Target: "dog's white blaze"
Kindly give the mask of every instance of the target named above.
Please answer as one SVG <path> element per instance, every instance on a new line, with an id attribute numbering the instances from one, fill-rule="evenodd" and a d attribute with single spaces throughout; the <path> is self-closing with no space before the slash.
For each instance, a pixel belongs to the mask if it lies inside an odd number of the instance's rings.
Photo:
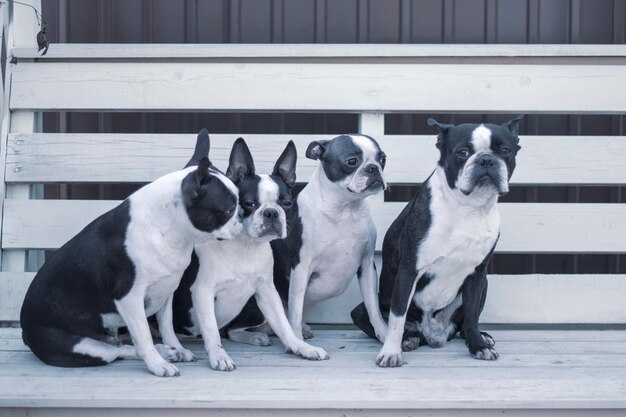
<path id="1" fill-rule="evenodd" d="M 372 163 L 378 165 L 382 175 L 382 167 L 378 161 L 378 154 L 379 150 L 375 144 L 370 138 L 363 135 L 350 135 L 352 141 L 362 152 L 362 161 L 357 171 L 350 177 L 346 180 L 344 185 L 354 192 L 361 193 L 366 186 L 368 179 L 363 170 L 366 166 Z M 386 189 L 386 184 L 384 180 L 384 176 L 381 175 L 385 187 Z"/>
<path id="2" fill-rule="evenodd" d="M 472 132 L 472 144 L 474 148 L 475 152 L 488 151 L 491 145 L 491 139 L 492 133 L 490 129 L 481 124 Z"/>
<path id="3" fill-rule="evenodd" d="M 279 192 L 279 188 L 277 183 L 270 178 L 269 175 L 263 174 L 258 176 L 262 179 L 259 184 L 259 200 L 260 206 L 275 204 L 278 199 Z"/>
<path id="4" fill-rule="evenodd" d="M 376 161 L 378 150 L 372 140 L 365 136 L 361 135 L 350 135 L 350 137 L 353 141 L 354 145 L 361 149 L 363 153 L 363 161 Z"/>

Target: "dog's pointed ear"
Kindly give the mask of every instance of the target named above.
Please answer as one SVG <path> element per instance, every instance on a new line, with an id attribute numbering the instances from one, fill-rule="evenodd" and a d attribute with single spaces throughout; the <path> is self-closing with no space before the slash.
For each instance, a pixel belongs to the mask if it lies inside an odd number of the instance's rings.
<path id="1" fill-rule="evenodd" d="M 245 178 L 255 175 L 255 168 L 253 159 L 249 149 L 244 139 L 242 138 L 238 138 L 233 145 L 230 156 L 228 170 L 227 168 L 226 176 L 233 181 L 236 185 Z"/>
<path id="2" fill-rule="evenodd" d="M 200 161 L 204 158 L 208 158 L 209 153 L 210 149 L 210 141 L 208 129 L 204 128 L 198 133 L 194 151 L 193 156 L 185 166 L 185 168 L 191 166 L 198 165 Z"/>
<path id="3" fill-rule="evenodd" d="M 519 141 L 518 133 L 519 131 L 519 123 L 520 123 L 523 118 L 524 120 L 525 115 L 518 115 L 518 116 L 511 120 L 503 124 L 503 126 L 507 128 L 511 134 L 516 140 L 518 143 Z"/>
<path id="4" fill-rule="evenodd" d="M 445 137 L 449 130 L 456 126 L 453 124 L 444 124 L 439 122 L 432 118 L 427 118 L 427 124 L 431 127 L 435 126 L 438 128 L 439 132 L 436 145 L 439 150 L 444 148 L 445 141 Z"/>
<path id="5" fill-rule="evenodd" d="M 307 148 L 305 156 L 309 159 L 316 160 L 320 159 L 323 155 L 326 149 L 326 146 L 329 141 L 327 140 L 321 140 L 319 141 L 314 141 L 309 144 Z"/>
<path id="6" fill-rule="evenodd" d="M 283 179 L 283 180 L 290 189 L 294 187 L 296 180 L 296 174 L 297 152 L 294 142 L 290 139 L 285 149 L 275 164 L 272 174 L 278 176 Z"/>
<path id="7" fill-rule="evenodd" d="M 208 158 L 204 157 L 198 163 L 197 168 L 195 172 L 195 177 L 196 181 L 194 185 L 192 190 L 191 195 L 192 200 L 196 200 L 198 197 L 198 193 L 201 186 L 202 182 L 207 180 L 207 179 L 211 178 L 208 172 L 208 170 L 211 164 Z"/>

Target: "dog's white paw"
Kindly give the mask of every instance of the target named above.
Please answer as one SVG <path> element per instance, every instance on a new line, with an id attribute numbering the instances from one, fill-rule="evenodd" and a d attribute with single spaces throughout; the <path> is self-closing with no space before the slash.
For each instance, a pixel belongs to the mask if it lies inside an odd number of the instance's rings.
<path id="1" fill-rule="evenodd" d="M 222 347 L 218 347 L 208 352 L 210 367 L 215 370 L 226 371 L 233 371 L 236 367 L 234 362 Z"/>
<path id="2" fill-rule="evenodd" d="M 161 358 L 149 361 L 146 361 L 146 363 L 150 372 L 157 376 L 166 377 L 180 376 L 180 373 L 176 366 L 173 365 L 162 358 Z"/>
<path id="3" fill-rule="evenodd" d="M 302 335 L 303 339 L 310 339 L 314 337 L 314 335 L 312 331 L 311 330 L 310 326 L 305 323 L 302 323 Z"/>
<path id="4" fill-rule="evenodd" d="M 383 346 L 376 360 L 376 364 L 381 367 L 399 367 L 403 365 L 402 351 L 400 349 L 392 348 L 387 346 Z"/>
<path id="5" fill-rule="evenodd" d="M 494 348 L 488 347 L 489 348 L 484 348 L 476 351 L 475 353 L 470 352 L 472 357 L 476 359 L 489 360 L 497 360 L 499 357 L 499 355 Z"/>
<path id="6" fill-rule="evenodd" d="M 486 332 L 481 332 L 483 339 L 488 346 L 489 347 L 491 348 L 495 346 L 495 341 L 491 335 Z"/>
<path id="7" fill-rule="evenodd" d="M 163 358 L 169 362 L 187 362 L 195 360 L 195 357 L 192 352 L 185 348 L 179 349 L 175 347 L 168 345 L 162 344 L 158 344 L 154 346 Z"/>
<path id="8" fill-rule="evenodd" d="M 177 348 L 178 351 L 182 356 L 181 362 L 191 362 L 196 361 L 196 357 L 195 356 L 189 349 L 183 348 Z"/>
<path id="9" fill-rule="evenodd" d="M 324 349 L 310 345 L 310 344 L 302 342 L 303 343 L 299 344 L 293 349 L 287 350 L 305 359 L 312 360 L 324 360 L 329 359 L 329 355 Z"/>
<path id="10" fill-rule="evenodd" d="M 405 352 L 416 350 L 420 345 L 420 341 L 419 337 L 409 337 L 409 338 L 403 341 L 401 345 L 402 351 Z"/>

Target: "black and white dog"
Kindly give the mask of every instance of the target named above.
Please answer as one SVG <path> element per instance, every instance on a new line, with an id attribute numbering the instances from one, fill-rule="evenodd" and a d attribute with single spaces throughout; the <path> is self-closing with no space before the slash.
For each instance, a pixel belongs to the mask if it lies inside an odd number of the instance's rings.
<path id="1" fill-rule="evenodd" d="M 309 327 L 302 322 L 304 308 L 343 293 L 356 274 L 377 338 L 383 341 L 386 330 L 386 325 L 380 312 L 377 297 L 377 275 L 374 263 L 376 230 L 365 198 L 382 191 L 386 186 L 383 175 L 386 157 L 376 141 L 369 136 L 353 134 L 339 136 L 331 140 L 312 141 L 306 151 L 306 158 L 320 161 L 310 181 L 299 194 L 289 214 L 288 223 L 289 232 L 286 238 L 271 241 L 274 258 L 274 282 L 288 311 L 289 323 L 298 337 L 311 338 L 312 334 Z"/>
<path id="2" fill-rule="evenodd" d="M 294 143 L 290 141 L 276 163 L 271 175 L 256 175 L 252 156 L 244 140 L 240 137 L 233 146 L 226 175 L 238 186 L 244 230 L 236 239 L 222 242 L 209 242 L 196 246 L 192 263 L 186 272 L 174 297 L 175 326 L 178 332 L 203 336 L 211 367 L 216 370 L 229 371 L 235 368 L 235 364 L 221 345 L 220 329 L 225 329 L 231 340 L 257 345 L 270 345 L 267 334 L 251 331 L 247 327 L 264 324 L 263 315 L 289 351 L 306 359 L 317 360 L 327 359 L 328 355 L 323 349 L 312 346 L 295 336 L 286 317 L 281 299 L 273 283 L 273 258 L 269 241 L 287 236 L 286 214 L 292 205 L 291 190 L 295 184 L 297 155 Z M 252 295 L 254 296 L 262 314 L 240 316 L 236 322 L 232 322 L 240 313 Z M 247 322 L 242 326 L 238 324 L 242 319 Z M 255 307 L 249 305 L 250 311 L 255 311 Z"/>
<path id="3" fill-rule="evenodd" d="M 117 207 L 97 218 L 63 246 L 42 266 L 28 289 L 21 312 L 22 339 L 40 359 L 51 366 L 74 367 L 103 365 L 120 358 L 141 357 L 152 373 L 159 376 L 175 376 L 180 373 L 169 361 L 194 361 L 194 355 L 181 345 L 175 335 L 172 322 L 172 297 L 193 252 L 193 245 L 213 239 L 232 239 L 243 229 L 237 215 L 238 191 L 232 181 L 211 166 L 208 158 L 193 159 L 194 166 L 164 176 L 138 190 Z M 154 345 L 146 317 L 156 314 L 164 345 Z M 117 337 L 118 327 L 128 326 L 134 345 L 122 345 Z M 198 134 L 198 147 L 208 156 L 209 142 L 208 132 L 204 130 Z"/>
<path id="4" fill-rule="evenodd" d="M 412 199 L 387 231 L 383 244 L 383 263 L 380 280 L 379 300 L 382 311 L 389 312 L 386 339 L 377 360 L 379 367 L 402 366 L 402 350 L 412 350 L 424 344 L 434 347 L 442 347 L 461 330 L 471 355 L 475 358 L 493 360 L 498 358 L 491 335 L 479 331 L 478 321 L 485 302 L 487 290 L 487 267 L 499 236 L 500 217 L 496 205 L 499 196 L 508 193 L 508 183 L 516 164 L 515 158 L 519 148 L 518 125 L 522 115 L 502 125 L 486 124 L 464 124 L 457 126 L 439 123 L 430 118 L 428 124 L 439 128 L 437 147 L 440 151 L 440 159 L 435 170 L 423 185 L 420 192 Z M 362 303 L 351 312 L 355 324 L 371 337 L 376 337 L 375 328 L 371 325 Z"/>

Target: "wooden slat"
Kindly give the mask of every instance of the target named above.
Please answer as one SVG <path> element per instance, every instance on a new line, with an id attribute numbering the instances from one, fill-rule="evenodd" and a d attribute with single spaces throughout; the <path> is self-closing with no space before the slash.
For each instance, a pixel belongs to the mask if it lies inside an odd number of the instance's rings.
<path id="1" fill-rule="evenodd" d="M 499 253 L 626 253 L 626 241 L 623 237 L 626 232 L 626 205 L 621 204 L 545 203 L 500 203 L 499 208 L 501 216 L 501 235 L 496 250 Z M 376 248 L 381 249 L 383 235 L 407 203 L 387 203 L 371 206 L 372 212 L 379 235 Z"/>
<path id="2" fill-rule="evenodd" d="M 39 416 L 58 408 L 62 415 L 133 415 L 144 416 L 180 414 L 197 416 L 213 413 L 242 416 L 269 415 L 290 416 L 347 415 L 392 416 L 411 415 L 450 416 L 471 415 L 482 416 L 509 415 L 519 417 L 527 415 L 550 416 L 620 415 L 626 408 L 624 392 L 626 361 L 622 342 L 609 342 L 589 336 L 586 341 L 562 342 L 564 331 L 544 331 L 544 342 L 528 342 L 510 339 L 508 331 L 493 331 L 501 357 L 496 363 L 470 359 L 462 340 L 454 340 L 441 349 L 422 348 L 405 354 L 405 366 L 395 369 L 379 369 L 373 362 L 381 346 L 356 331 L 344 332 L 319 331 L 313 341 L 328 349 L 332 359 L 322 362 L 309 362 L 284 354 L 279 343 L 263 349 L 224 341 L 225 348 L 239 366 L 234 372 L 226 374 L 210 370 L 200 341 L 183 341 L 201 358 L 197 362 L 178 364 L 182 377 L 165 379 L 150 376 L 141 360 L 123 360 L 104 367 L 66 369 L 44 365 L 28 352 L 0 348 L 0 412 L 9 411 L 11 415 L 26 415 L 25 410 Z M 2 407 L 27 407 L 32 409 L 7 410 Z M 1 341 L 6 330 L 0 329 Z M 600 354 L 608 350 L 616 351 L 610 354 Z"/>
<path id="3" fill-rule="evenodd" d="M 487 301 L 480 322 L 496 324 L 511 324 L 534 323 L 538 324 L 575 323 L 588 323 L 592 324 L 603 323 L 626 323 L 626 311 L 623 300 L 623 295 L 626 288 L 626 275 L 592 274 L 569 275 L 565 274 L 533 274 L 529 275 L 489 275 L 489 287 Z M 313 323 L 351 323 L 350 310 L 363 301 L 355 278 L 346 292 L 337 298 L 325 301 L 311 308 L 307 313 L 305 319 Z M 380 268 L 380 258 L 377 262 Z"/>
<path id="4" fill-rule="evenodd" d="M 36 134 L 9 134 L 6 169 L 6 178 L 9 183 L 98 182 L 147 182 L 183 166 L 191 155 L 195 140 L 195 134 Z M 618 136 L 522 136 L 521 141 L 522 148 L 517 159 L 517 167 L 512 179 L 512 184 L 589 185 L 626 185 L 626 167 L 621 156 L 626 154 L 626 137 Z M 406 136 L 395 135 L 375 136 L 389 158 L 385 174 L 389 183 L 418 183 L 426 179 L 434 168 L 438 157 L 434 135 Z M 304 157 L 307 144 L 313 139 L 330 139 L 332 135 L 244 135 L 254 157 L 258 173 L 269 173 L 288 140 L 294 140 L 298 149 L 299 158 L 297 170 L 298 180 L 303 183 L 309 179 L 317 163 Z M 226 169 L 231 146 L 238 134 L 213 134 L 211 138 L 211 161 L 221 169 Z"/>
<path id="5" fill-rule="evenodd" d="M 503 203 L 499 205 L 502 219 L 501 238 L 496 250 L 501 253 L 626 253 L 626 242 L 623 238 L 626 234 L 626 205 L 616 204 L 525 203 Z M 56 249 L 77 233 L 94 218 L 115 206 L 119 202 L 88 200 L 10 200 L 5 200 L 5 217 L 2 243 L 4 249 Z M 378 229 L 377 248 L 381 247 L 384 233 L 406 203 L 371 204 L 372 212 Z"/>
<path id="6" fill-rule="evenodd" d="M 35 134 L 31 135 L 10 135 L 7 153 L 7 182 L 69 182 L 149 182 L 170 172 L 181 169 L 192 155 L 197 134 Z M 297 173 L 299 181 L 307 181 L 318 162 L 305 158 L 307 144 L 314 139 L 331 139 L 326 135 L 240 135 L 245 138 L 253 153 L 257 173 L 270 173 L 276 161 L 290 139 L 295 140 L 299 156 Z M 211 134 L 210 160 L 220 169 L 226 170 L 231 147 L 238 135 L 232 134 Z"/>
<path id="7" fill-rule="evenodd" d="M 12 109 L 55 111 L 69 110 L 94 111 L 155 111 L 178 110 L 201 111 L 310 111 L 343 112 L 366 111 L 391 112 L 419 111 L 605 113 L 614 114 L 626 112 L 626 72 L 621 65 L 562 65 L 452 64 L 328 63 L 214 63 L 112 62 L 105 66 L 96 62 L 43 62 L 21 62 L 15 65 L 10 105 Z M 68 95 L 78 84 L 81 92 Z"/>
<path id="8" fill-rule="evenodd" d="M 563 275 L 531 274 L 533 275 L 490 275 L 489 280 L 489 290 L 485 309 L 481 317 L 482 323 L 499 324 L 573 324 L 577 323 L 594 324 L 626 324 L 626 309 L 623 302 L 623 295 L 626 290 L 626 275 L 593 274 Z M 346 292 L 339 297 L 326 301 L 307 310 L 305 320 L 310 323 L 320 323 L 351 324 L 350 310 L 363 301 L 355 278 Z M 16 273 L 2 272 L 0 276 L 0 321 L 18 321 L 22 300 L 35 273 Z M 376 261 L 380 265 L 380 258 Z"/>
<path id="9" fill-rule="evenodd" d="M 560 45 L 516 44 L 512 45 L 502 44 L 483 45 L 475 44 L 468 45 L 454 44 L 443 45 L 439 44 L 387 44 L 383 45 L 369 44 L 221 44 L 51 44 L 47 55 L 43 56 L 32 48 L 16 48 L 12 54 L 18 58 L 45 60 L 64 59 L 126 59 L 130 58 L 149 59 L 230 58 L 252 59 L 265 58 L 279 59 L 284 58 L 435 58 L 448 57 L 457 58 L 523 57 L 527 58 L 542 57 L 552 58 L 607 57 L 626 58 L 626 47 L 622 45 L 580 45 L 564 44 Z"/>
<path id="10" fill-rule="evenodd" d="M 0 272 L 0 321 L 19 321 L 21 305 L 29 285 L 36 273 L 20 272 Z"/>

